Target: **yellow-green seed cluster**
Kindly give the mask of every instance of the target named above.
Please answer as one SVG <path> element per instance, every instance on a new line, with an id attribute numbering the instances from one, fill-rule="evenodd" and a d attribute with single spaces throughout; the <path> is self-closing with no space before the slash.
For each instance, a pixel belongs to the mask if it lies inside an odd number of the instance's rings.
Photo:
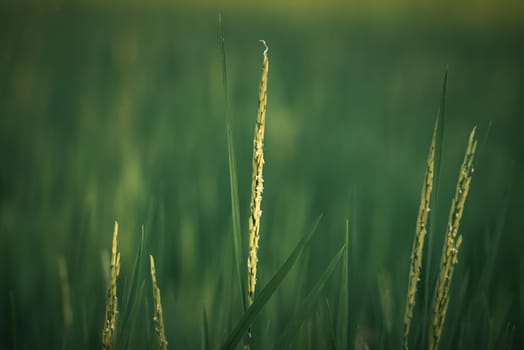
<path id="1" fill-rule="evenodd" d="M 433 350 L 438 348 L 439 343 L 447 311 L 449 300 L 449 292 L 455 265 L 458 261 L 458 253 L 462 240 L 462 236 L 458 234 L 459 227 L 470 186 L 471 179 L 473 171 L 473 160 L 477 145 L 475 137 L 475 128 L 470 135 L 467 148 L 460 172 L 455 195 L 452 201 L 445 241 L 444 242 L 440 265 L 439 275 L 433 307 L 433 315 L 429 333 L 429 349 Z"/>
<path id="2" fill-rule="evenodd" d="M 458 234 L 460 222 L 469 190 L 473 169 L 473 161 L 477 143 L 475 139 L 475 128 L 469 136 L 468 144 L 460 172 L 456 192 L 452 202 L 439 270 L 429 334 L 428 345 L 429 350 L 437 350 L 444 324 L 449 300 L 449 293 L 455 264 L 458 262 L 457 256 L 462 240 L 462 236 Z M 420 280 L 424 242 L 427 231 L 427 222 L 430 210 L 431 193 L 433 186 L 436 140 L 438 129 L 438 119 L 437 119 L 430 148 L 428 155 L 426 173 L 422 191 L 415 236 L 412 249 L 406 306 L 404 316 L 403 350 L 407 350 L 411 323 L 416 300 L 417 285 Z"/>
<path id="3" fill-rule="evenodd" d="M 150 254 L 150 266 L 152 283 L 153 289 L 154 309 L 154 313 L 153 320 L 155 324 L 155 330 L 158 336 L 159 348 L 161 350 L 166 350 L 168 343 L 165 334 L 163 315 L 161 300 L 160 290 L 157 284 L 156 273 L 155 265 L 153 256 Z"/>
<path id="4" fill-rule="evenodd" d="M 413 241 L 408 286 L 406 306 L 404 317 L 404 329 L 403 348 L 407 350 L 410 327 L 416 300 L 417 285 L 420 279 L 420 275 L 422 263 L 423 252 L 425 237 L 427 233 L 427 222 L 430 210 L 431 195 L 433 186 L 435 155 L 436 139 L 438 127 L 438 118 L 435 126 L 427 160 L 426 172 L 422 189 L 419 210 L 416 227 L 415 237 Z"/>
<path id="5" fill-rule="evenodd" d="M 267 91 L 268 59 L 268 48 L 265 42 L 261 41 L 265 48 L 263 55 L 263 63 L 258 106 L 257 120 L 255 129 L 253 159 L 253 165 L 252 186 L 249 225 L 249 244 L 248 269 L 248 307 L 253 303 L 256 285 L 257 267 L 257 256 L 259 241 L 260 220 L 262 213 L 261 206 L 263 187 L 263 177 L 264 155 L 263 149 L 264 143 L 265 119 L 266 113 Z"/>
<path id="6" fill-rule="evenodd" d="M 103 345 L 106 350 L 111 349 L 115 332 L 118 312 L 117 282 L 117 280 L 120 270 L 120 254 L 117 249 L 118 235 L 118 223 L 115 222 L 112 245 L 111 266 L 110 265 L 111 273 L 111 277 L 110 284 L 107 291 L 107 296 L 105 318 L 102 337 Z"/>

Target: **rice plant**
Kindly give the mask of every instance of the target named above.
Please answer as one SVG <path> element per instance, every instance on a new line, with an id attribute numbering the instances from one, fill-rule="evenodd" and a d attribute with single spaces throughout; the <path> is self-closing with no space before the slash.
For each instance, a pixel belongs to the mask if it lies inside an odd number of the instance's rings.
<path id="1" fill-rule="evenodd" d="M 150 255 L 150 268 L 152 284 L 153 292 L 154 309 L 154 313 L 153 320 L 155 324 L 155 330 L 157 335 L 159 347 L 160 350 L 166 350 L 168 343 L 165 334 L 163 314 L 160 290 L 157 284 L 156 272 L 154 259 L 152 255 Z"/>
<path id="2" fill-rule="evenodd" d="M 50 10 L 1 4 L 1 16 L 0 149 L 3 165 L 0 177 L 0 311 L 0 348 L 122 349 L 193 348 L 311 349 L 522 348 L 524 316 L 524 261 L 519 255 L 521 167 L 519 76 L 522 54 L 514 27 L 464 30 L 449 23 L 386 23 L 349 20 L 343 12 L 323 19 L 289 5 L 299 16 L 274 18 L 268 11 L 236 12 L 232 3 L 225 10 L 230 18 L 220 30 L 219 50 L 215 46 L 216 24 L 189 3 L 184 11 L 164 11 L 164 5 L 104 6 L 78 11 L 74 5 Z M 483 131 L 489 119 L 494 131 L 476 144 L 476 130 L 470 140 L 452 207 L 441 208 L 437 190 L 455 186 L 445 166 L 439 178 L 440 149 L 446 132 L 446 157 L 459 156 L 464 125 L 478 124 Z M 447 59 L 462 70 L 452 93 L 460 118 L 421 118 L 432 105 L 434 80 L 440 75 L 435 66 Z M 105 228 L 116 217 L 111 250 Z M 257 43 L 260 34 L 270 42 L 271 55 Z M 502 190 L 513 174 L 517 174 L 501 205 Z M 442 258 L 438 225 L 446 225 Z M 472 188 L 473 157 L 479 163 Z M 228 35 L 228 72 L 223 31 Z M 124 224 L 137 234 L 122 235 Z M 505 169 L 508 161 L 515 161 L 515 169 Z M 122 11 L 126 20 L 114 20 Z M 420 159 L 420 170 L 411 170 Z"/>
<path id="3" fill-rule="evenodd" d="M 111 275 L 110 283 L 107 290 L 107 293 L 105 318 L 102 335 L 102 342 L 105 349 L 108 350 L 112 349 L 115 333 L 117 328 L 118 306 L 117 281 L 120 271 L 120 254 L 117 249 L 118 239 L 118 223 L 115 221 L 112 244 L 110 269 Z"/>
<path id="4" fill-rule="evenodd" d="M 438 119 L 436 120 L 432 140 L 428 154 L 427 165 L 422 190 L 418 216 L 417 220 L 415 237 L 413 242 L 408 284 L 408 289 L 405 312 L 404 313 L 404 324 L 403 349 L 407 350 L 408 346 L 410 327 L 416 300 L 417 284 L 419 283 L 421 270 L 425 237 L 427 233 L 427 222 L 430 209 L 431 195 L 433 187 L 434 165 L 436 140 L 438 124 Z"/>
<path id="5" fill-rule="evenodd" d="M 253 156 L 253 162 L 252 185 L 249 224 L 249 253 L 247 266 L 248 270 L 248 306 L 252 306 L 254 299 L 256 286 L 259 240 L 260 222 L 262 214 L 261 205 L 264 186 L 263 174 L 264 160 L 264 141 L 266 113 L 268 69 L 269 64 L 268 57 L 268 48 L 264 40 L 261 41 L 265 48 L 263 55 L 262 77 L 261 77 L 257 119 L 255 129 Z"/>
<path id="6" fill-rule="evenodd" d="M 450 289 L 455 265 L 458 263 L 458 254 L 460 246 L 462 242 L 462 236 L 459 232 L 460 223 L 463 213 L 466 200 L 469 192 L 472 174 L 473 174 L 473 161 L 477 145 L 475 134 L 475 127 L 470 134 L 466 151 L 460 171 L 455 195 L 452 201 L 440 264 L 439 274 L 437 282 L 435 297 L 433 303 L 433 309 L 432 320 L 429 332 L 429 343 L 428 348 L 431 350 L 437 349 L 440 341 L 446 317 L 450 294 Z"/>

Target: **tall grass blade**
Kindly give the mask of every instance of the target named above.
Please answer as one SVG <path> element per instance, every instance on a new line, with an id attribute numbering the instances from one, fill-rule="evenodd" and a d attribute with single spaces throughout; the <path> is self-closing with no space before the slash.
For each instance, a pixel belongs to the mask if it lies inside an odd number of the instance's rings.
<path id="1" fill-rule="evenodd" d="M 222 18 L 219 14 L 219 45 L 222 61 L 222 78 L 224 94 L 224 111 L 226 118 L 226 126 L 228 150 L 228 161 L 230 188 L 231 204 L 233 235 L 233 239 L 235 255 L 234 256 L 239 289 L 242 303 L 242 308 L 245 313 L 247 306 L 243 278 L 244 274 L 242 273 L 241 262 L 243 261 L 241 248 L 242 246 L 239 202 L 238 185 L 236 160 L 232 126 L 232 119 L 231 115 L 227 75 L 227 66 L 224 36 L 222 30 Z"/>
<path id="2" fill-rule="evenodd" d="M 136 253 L 133 264 L 133 269 L 130 277 L 127 281 L 126 286 L 127 292 L 124 304 L 122 307 L 122 311 L 121 332 L 118 340 L 124 343 L 128 343 L 130 334 L 128 325 L 132 317 L 136 311 L 136 306 L 138 303 L 137 293 L 141 279 L 139 278 L 142 271 L 142 264 L 144 252 L 145 230 L 144 225 L 142 225 L 139 237 Z"/>
<path id="3" fill-rule="evenodd" d="M 136 348 L 138 343 L 143 341 L 144 337 L 142 333 L 136 331 L 136 327 L 137 323 L 140 324 L 140 319 L 135 316 L 136 310 L 134 311 L 129 319 L 128 325 L 126 329 L 121 332 L 126 332 L 126 336 L 122 337 L 123 341 L 118 343 L 118 349 L 132 349 Z M 136 293 L 136 304 L 138 304 L 138 301 L 145 299 L 144 294 L 146 283 L 146 279 L 141 279 Z"/>
<path id="4" fill-rule="evenodd" d="M 234 349 L 235 347 L 242 338 L 258 315 L 262 309 L 285 278 L 301 254 L 304 248 L 316 231 L 322 217 L 321 214 L 315 221 L 310 232 L 299 241 L 291 253 L 269 282 L 257 295 L 252 305 L 248 308 L 246 312 L 238 322 L 228 337 L 219 349 Z"/>
<path id="5" fill-rule="evenodd" d="M 301 305 L 291 320 L 288 324 L 274 347 L 276 349 L 287 349 L 292 342 L 296 338 L 296 334 L 305 320 L 308 318 L 318 301 L 319 296 L 327 281 L 334 271 L 343 254 L 347 247 L 344 245 L 332 259 L 328 266 Z"/>
<path id="6" fill-rule="evenodd" d="M 333 319 L 333 313 L 329 304 L 329 302 L 326 298 L 326 311 L 327 323 L 326 327 L 327 337 L 329 341 L 329 348 L 333 350 L 337 350 L 337 340 L 335 327 Z M 347 252 L 347 248 L 346 251 L 344 252 Z"/>
<path id="7" fill-rule="evenodd" d="M 434 154 L 434 167 L 433 194 L 431 201 L 432 215 L 433 219 L 438 217 L 439 208 L 438 204 L 440 185 L 441 166 L 443 143 L 446 119 L 445 118 L 446 101 L 447 97 L 448 73 L 448 66 L 446 66 L 443 80 L 439 108 L 437 114 L 437 120 L 438 126 Z M 422 344 L 426 344 L 427 333 L 426 335 L 428 315 L 430 306 L 430 297 L 432 288 L 430 288 L 432 259 L 433 253 L 433 235 L 429 234 L 427 247 L 424 288 L 425 288 L 423 309 L 422 326 L 422 332 L 421 336 Z M 429 232 L 435 232 L 436 220 L 429 218 Z"/>

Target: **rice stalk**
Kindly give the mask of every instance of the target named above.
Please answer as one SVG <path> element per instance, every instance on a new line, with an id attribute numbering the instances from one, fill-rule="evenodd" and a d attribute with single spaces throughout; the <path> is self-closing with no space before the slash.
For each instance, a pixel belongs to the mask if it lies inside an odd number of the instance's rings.
<path id="1" fill-rule="evenodd" d="M 471 179 L 473 171 L 473 161 L 477 143 L 475 136 L 475 127 L 470 134 L 467 148 L 460 172 L 455 195 L 452 201 L 446 235 L 443 247 L 438 278 L 433 306 L 433 313 L 432 322 L 429 331 L 428 349 L 432 350 L 437 349 L 440 340 L 449 302 L 449 293 L 455 265 L 458 263 L 458 254 L 462 239 L 462 235 L 458 235 L 459 227 L 470 186 Z"/>
<path id="2" fill-rule="evenodd" d="M 416 300 L 416 296 L 417 286 L 420 280 L 420 276 L 422 263 L 425 238 L 427 234 L 427 222 L 430 210 L 431 195 L 433 187 L 436 142 L 438 127 L 438 117 L 434 129 L 432 140 L 428 154 L 426 170 L 422 189 L 419 210 L 417 220 L 415 236 L 413 241 L 410 266 L 407 297 L 404 318 L 404 325 L 403 348 L 404 350 L 408 349 L 410 327 Z"/>
<path id="3" fill-rule="evenodd" d="M 268 48 L 264 40 L 260 41 L 265 47 L 263 54 L 263 63 L 259 97 L 257 120 L 255 129 L 253 159 L 253 165 L 252 186 L 249 225 L 249 253 L 247 266 L 248 270 L 248 307 L 253 304 L 256 284 L 259 239 L 260 221 L 262 213 L 261 206 L 263 187 L 263 176 L 264 154 L 263 150 L 267 95 L 268 56 Z"/>
<path id="4" fill-rule="evenodd" d="M 228 160 L 230 187 L 232 222 L 233 229 L 234 257 L 234 262 L 236 269 L 239 289 L 241 297 L 242 308 L 245 313 L 247 305 L 244 281 L 241 265 L 242 257 L 242 252 L 241 248 L 242 244 L 241 227 L 240 211 L 237 174 L 236 158 L 234 145 L 232 125 L 232 117 L 230 111 L 230 102 L 227 75 L 227 67 L 225 45 L 225 41 L 222 29 L 222 17 L 219 13 L 219 45 L 222 61 L 222 79 L 224 95 L 224 111 L 226 118 L 226 132 L 227 138 Z"/>
<path id="5" fill-rule="evenodd" d="M 154 310 L 154 314 L 153 319 L 155 323 L 155 330 L 158 336 L 159 348 L 161 350 L 166 350 L 168 342 L 165 336 L 165 331 L 163 318 L 163 314 L 161 300 L 160 290 L 157 284 L 156 273 L 155 265 L 153 256 L 150 254 L 150 264 L 152 284 L 153 290 Z"/>
<path id="6" fill-rule="evenodd" d="M 109 350 L 112 348 L 113 339 L 115 334 L 118 311 L 117 282 L 117 278 L 120 271 L 120 254 L 117 250 L 118 232 L 118 223 L 115 221 L 112 245 L 111 266 L 110 264 L 111 278 L 110 283 L 108 287 L 107 294 L 106 308 L 104 325 L 103 329 L 102 338 L 104 349 Z"/>

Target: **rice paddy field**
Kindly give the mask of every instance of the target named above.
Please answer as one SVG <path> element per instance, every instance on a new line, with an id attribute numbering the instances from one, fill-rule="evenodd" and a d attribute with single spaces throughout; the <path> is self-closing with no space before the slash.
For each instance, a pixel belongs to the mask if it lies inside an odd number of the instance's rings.
<path id="1" fill-rule="evenodd" d="M 243 348 L 260 349 L 397 349 L 409 344 L 410 349 L 520 349 L 524 347 L 524 259 L 523 248 L 524 172 L 524 11 L 520 3 L 479 1 L 478 7 L 449 7 L 431 2 L 415 8 L 406 0 L 394 6 L 378 0 L 365 5 L 279 3 L 249 4 L 229 0 L 223 7 L 185 2 L 117 3 L 3 2 L 0 8 L 0 349 L 188 349 Z M 406 306 L 412 282 L 415 286 L 412 316 L 406 322 Z M 474 153 L 462 166 L 470 133 L 476 127 L 469 149 Z M 118 249 L 112 250 L 115 220 L 118 224 Z M 150 254 L 154 259 L 156 285 L 152 286 Z M 268 44 L 266 63 L 261 38 Z M 267 100 L 260 87 L 267 86 Z"/>

